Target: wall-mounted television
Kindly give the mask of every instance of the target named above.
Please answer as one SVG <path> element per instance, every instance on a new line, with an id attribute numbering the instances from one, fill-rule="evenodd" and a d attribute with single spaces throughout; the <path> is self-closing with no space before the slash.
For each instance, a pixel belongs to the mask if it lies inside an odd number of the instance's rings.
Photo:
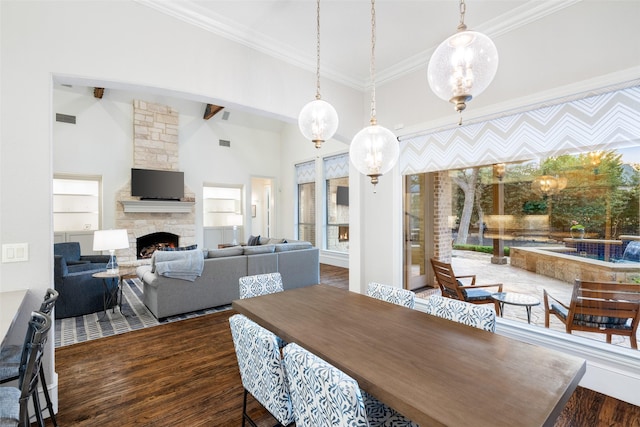
<path id="1" fill-rule="evenodd" d="M 349 206 L 349 187 L 342 186 L 338 186 L 337 188 L 336 195 L 336 201 L 337 205 Z"/>
<path id="2" fill-rule="evenodd" d="M 131 195 L 143 199 L 168 200 L 178 200 L 184 197 L 184 172 L 175 171 L 143 169 L 131 168 Z"/>

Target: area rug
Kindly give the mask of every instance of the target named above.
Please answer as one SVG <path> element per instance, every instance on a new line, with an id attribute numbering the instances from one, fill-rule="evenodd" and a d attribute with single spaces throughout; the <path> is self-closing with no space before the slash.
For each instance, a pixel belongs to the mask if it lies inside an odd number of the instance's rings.
<path id="1" fill-rule="evenodd" d="M 123 295 L 121 310 L 116 309 L 71 318 L 55 319 L 55 348 L 96 339 L 181 320 L 230 309 L 229 305 L 168 317 L 159 321 L 148 309 L 141 300 L 143 285 L 138 278 L 123 280 Z"/>

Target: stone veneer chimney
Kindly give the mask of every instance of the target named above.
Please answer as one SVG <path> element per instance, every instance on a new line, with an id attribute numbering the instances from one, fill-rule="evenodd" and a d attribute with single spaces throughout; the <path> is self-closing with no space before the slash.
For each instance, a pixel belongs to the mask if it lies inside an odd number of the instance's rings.
<path id="1" fill-rule="evenodd" d="M 134 127 L 133 144 L 133 167 L 151 169 L 179 171 L 178 123 L 179 119 L 178 112 L 171 107 L 138 100 L 133 100 L 133 123 Z M 122 201 L 134 201 L 139 199 L 131 196 L 130 180 L 116 195 L 115 228 L 119 229 L 123 228 L 128 230 L 130 245 L 128 250 L 117 251 L 117 256 L 121 265 L 134 264 L 137 259 L 136 248 L 136 239 L 142 236 L 157 232 L 166 232 L 178 235 L 180 247 L 195 244 L 195 204 L 188 213 L 150 212 L 142 213 L 125 212 Z M 195 201 L 195 194 L 185 187 L 185 196 L 182 201 Z"/>

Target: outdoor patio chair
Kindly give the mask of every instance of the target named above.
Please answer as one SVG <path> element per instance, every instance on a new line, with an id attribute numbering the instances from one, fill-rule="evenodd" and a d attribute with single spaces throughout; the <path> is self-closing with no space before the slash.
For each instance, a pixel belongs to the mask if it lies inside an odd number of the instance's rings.
<path id="1" fill-rule="evenodd" d="M 445 263 L 432 258 L 431 263 L 435 276 L 437 282 L 441 290 L 442 296 L 467 302 L 474 304 L 482 304 L 493 303 L 498 312 L 497 302 L 491 297 L 491 293 L 502 292 L 502 284 L 496 284 L 476 285 L 476 275 L 472 275 L 456 276 L 452 268 L 451 264 Z M 470 285 L 465 285 L 460 279 L 470 280 Z M 485 290 L 488 288 L 494 288 L 492 292 Z"/>
<path id="2" fill-rule="evenodd" d="M 406 307 L 413 309 L 415 306 L 415 292 L 389 285 L 372 282 L 368 284 L 367 295 L 374 298 Z"/>
<path id="3" fill-rule="evenodd" d="M 545 327 L 549 328 L 550 314 L 555 315 L 565 326 L 567 334 L 573 331 L 582 331 L 606 334 L 607 343 L 611 343 L 612 335 L 629 336 L 632 349 L 638 349 L 636 335 L 640 319 L 640 285 L 633 283 L 599 282 L 575 280 L 571 300 L 568 306 L 549 294 L 545 288 L 543 292 L 545 311 Z"/>
<path id="4" fill-rule="evenodd" d="M 44 422 L 38 396 L 38 383 L 41 361 L 48 332 L 52 326 L 51 316 L 38 312 L 32 312 L 22 350 L 19 369 L 18 387 L 0 387 L 0 425 L 7 426 L 29 427 L 31 425 L 28 408 L 28 402 L 31 398 L 39 427 L 44 427 Z"/>
<path id="5" fill-rule="evenodd" d="M 337 368 L 296 344 L 292 343 L 283 348 L 285 369 L 290 386 L 293 411 L 295 415 L 296 427 L 341 426 L 417 427 L 418 426 L 391 408 L 380 402 L 367 393 L 360 390 L 357 381 Z"/>
<path id="6" fill-rule="evenodd" d="M 491 332 L 495 332 L 495 326 L 496 312 L 491 308 L 486 306 L 468 303 L 466 302 L 443 297 L 439 295 L 432 295 L 427 300 L 427 307 L 426 312 L 432 315 L 481 329 Z"/>
<path id="7" fill-rule="evenodd" d="M 245 316 L 237 313 L 229 318 L 230 326 L 241 378 L 244 390 L 242 427 L 247 420 L 252 426 L 256 427 L 255 423 L 247 413 L 247 396 L 249 393 L 283 426 L 293 424 L 294 418 L 290 394 L 277 338 L 273 333 L 263 328 Z"/>

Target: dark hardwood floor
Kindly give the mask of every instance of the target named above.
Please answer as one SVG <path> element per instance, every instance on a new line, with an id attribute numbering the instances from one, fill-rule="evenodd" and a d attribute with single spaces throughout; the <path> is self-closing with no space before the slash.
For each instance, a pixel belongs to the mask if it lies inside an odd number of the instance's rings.
<path id="1" fill-rule="evenodd" d="M 56 349 L 56 370 L 59 376 L 59 404 L 58 423 L 61 427 L 104 426 L 191 426 L 240 426 L 243 391 L 227 319 L 235 312 L 230 310 Z M 583 388 L 577 388 L 555 426 L 640 426 L 640 408 Z M 321 282 L 347 288 L 348 284 L 348 270 L 322 265 Z M 276 422 L 250 398 L 250 412 L 257 420 L 259 426 L 272 426 Z"/>

